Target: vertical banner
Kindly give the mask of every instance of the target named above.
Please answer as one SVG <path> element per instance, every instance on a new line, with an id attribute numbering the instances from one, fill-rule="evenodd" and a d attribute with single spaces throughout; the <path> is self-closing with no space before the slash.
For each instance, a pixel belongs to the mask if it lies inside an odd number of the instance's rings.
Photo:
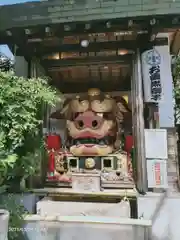
<path id="1" fill-rule="evenodd" d="M 143 78 L 144 94 L 144 100 L 145 102 L 158 103 L 163 100 L 163 94 L 164 96 L 163 89 L 163 84 L 162 77 L 163 79 L 162 65 L 163 63 L 161 53 L 155 48 L 152 49 L 147 51 L 146 50 L 143 54 L 142 52 L 142 74 Z"/>
<path id="2" fill-rule="evenodd" d="M 142 74 L 143 78 L 144 96 L 144 101 L 151 103 L 159 103 L 159 128 L 170 128 L 174 127 L 174 112 L 173 89 L 173 82 L 171 68 L 171 58 L 169 49 L 169 45 L 164 45 L 162 46 L 155 46 L 153 49 L 143 52 L 141 56 L 142 62 Z"/>

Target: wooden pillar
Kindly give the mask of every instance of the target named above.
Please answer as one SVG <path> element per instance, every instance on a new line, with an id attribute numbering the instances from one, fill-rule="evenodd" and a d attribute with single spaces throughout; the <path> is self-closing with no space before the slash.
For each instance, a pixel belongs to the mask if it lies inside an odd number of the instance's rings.
<path id="1" fill-rule="evenodd" d="M 44 184 L 46 176 L 46 170 L 47 172 L 46 165 L 46 155 L 44 149 L 42 149 L 44 148 L 40 149 L 39 158 L 39 165 L 35 167 L 37 167 L 37 172 L 34 176 L 30 176 L 27 180 L 27 187 L 32 188 L 40 188 L 44 187 Z M 32 57 L 30 64 L 30 77 L 33 78 L 43 77 L 46 74 L 43 74 L 43 69 L 38 60 L 39 59 L 33 58 Z M 43 120 L 45 119 L 47 115 L 45 110 L 45 106 L 43 105 L 42 105 L 39 110 L 39 114 L 41 115 Z M 39 129 L 39 133 L 42 137 L 43 135 L 43 124 L 42 124 Z M 44 124 L 44 121 L 43 122 Z"/>
<path id="2" fill-rule="evenodd" d="M 19 77 L 22 77 L 27 78 L 28 76 L 28 63 L 23 56 L 15 56 L 15 63 L 14 67 L 15 75 Z"/>
<path id="3" fill-rule="evenodd" d="M 145 193 L 148 191 L 147 172 L 147 167 L 145 155 L 145 150 L 144 123 L 144 119 L 143 92 L 142 83 L 141 64 L 140 53 L 138 49 L 134 57 L 133 61 L 132 86 L 132 105 L 133 125 L 133 129 L 135 148 L 135 158 L 136 164 L 137 180 L 136 184 L 137 188 L 140 193 Z"/>
<path id="4" fill-rule="evenodd" d="M 39 78 L 37 77 L 41 78 L 45 77 L 46 73 L 45 75 L 45 71 L 44 69 L 41 65 L 38 59 L 37 58 L 33 58 L 31 61 L 30 68 L 30 76 L 33 78 Z M 48 106 L 44 104 L 43 107 L 42 111 L 43 119 L 43 124 L 42 128 L 43 127 L 42 131 L 46 133 L 46 132 L 49 127 L 48 124 L 49 126 L 49 116 L 48 112 L 50 111 Z"/>
<path id="5" fill-rule="evenodd" d="M 38 67 L 35 59 L 33 59 L 31 60 L 30 73 L 30 77 L 33 78 L 39 77 L 38 76 L 37 71 L 37 67 Z"/>

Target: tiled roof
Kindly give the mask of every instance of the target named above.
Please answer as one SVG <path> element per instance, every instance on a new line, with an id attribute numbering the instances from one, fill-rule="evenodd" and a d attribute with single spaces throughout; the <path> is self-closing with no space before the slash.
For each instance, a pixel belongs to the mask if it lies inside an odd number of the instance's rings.
<path id="1" fill-rule="evenodd" d="M 111 1 L 107 0 L 48 0 L 50 1 L 35 2 L 31 2 L 0 7 L 0 30 L 9 29 L 7 28 L 16 27 L 31 26 L 39 24 L 63 23 L 67 22 L 82 21 L 88 21 L 102 19 L 123 18 L 127 17 L 148 16 L 153 15 L 176 14 L 180 14 L 180 0 L 173 1 L 171 0 L 118 0 Z"/>

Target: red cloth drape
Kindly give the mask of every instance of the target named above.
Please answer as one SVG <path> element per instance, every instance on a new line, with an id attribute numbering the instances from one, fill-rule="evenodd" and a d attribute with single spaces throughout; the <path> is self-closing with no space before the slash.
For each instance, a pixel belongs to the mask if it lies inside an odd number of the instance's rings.
<path id="1" fill-rule="evenodd" d="M 131 152 L 133 145 L 133 136 L 129 135 L 125 137 L 125 150 L 127 153 L 131 153 Z"/>
<path id="2" fill-rule="evenodd" d="M 61 137 L 58 135 L 48 135 L 46 138 L 46 146 L 48 153 L 48 177 L 49 181 L 51 178 L 51 180 L 55 179 L 54 172 L 55 174 L 55 157 L 56 151 L 60 150 L 61 146 Z"/>
<path id="3" fill-rule="evenodd" d="M 46 138 L 46 143 L 47 149 L 52 150 L 50 149 L 59 150 L 61 147 L 61 137 L 58 135 L 48 135 Z"/>
<path id="4" fill-rule="evenodd" d="M 133 146 L 134 142 L 133 144 L 133 136 L 129 135 L 125 137 L 125 151 L 127 152 L 127 156 L 128 168 L 130 174 L 132 175 L 132 170 L 133 172 L 132 168 L 131 157 L 131 153 Z"/>
<path id="5" fill-rule="evenodd" d="M 48 168 L 49 173 L 50 172 L 54 172 L 55 168 L 55 152 L 54 151 L 50 151 L 49 154 L 49 159 L 48 163 L 49 161 Z"/>

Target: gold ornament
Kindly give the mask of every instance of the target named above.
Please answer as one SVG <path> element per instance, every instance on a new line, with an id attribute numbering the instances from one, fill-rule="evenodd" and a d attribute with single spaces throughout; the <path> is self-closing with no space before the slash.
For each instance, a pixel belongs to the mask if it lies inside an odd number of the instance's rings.
<path id="1" fill-rule="evenodd" d="M 129 100 L 127 95 L 126 95 L 122 96 L 122 97 L 128 105 Z"/>
<path id="2" fill-rule="evenodd" d="M 100 90 L 96 88 L 92 88 L 88 90 L 88 95 L 91 96 L 96 96 L 100 95 Z"/>
<path id="3" fill-rule="evenodd" d="M 93 168 L 95 165 L 95 160 L 92 158 L 88 158 L 85 160 L 85 164 L 86 168 Z"/>
<path id="4" fill-rule="evenodd" d="M 106 94 L 105 97 L 106 98 L 110 99 L 112 97 L 108 94 Z"/>
<path id="5" fill-rule="evenodd" d="M 55 168 L 58 172 L 62 172 L 66 169 L 64 169 L 64 165 L 63 156 L 58 154 L 55 156 Z"/>

